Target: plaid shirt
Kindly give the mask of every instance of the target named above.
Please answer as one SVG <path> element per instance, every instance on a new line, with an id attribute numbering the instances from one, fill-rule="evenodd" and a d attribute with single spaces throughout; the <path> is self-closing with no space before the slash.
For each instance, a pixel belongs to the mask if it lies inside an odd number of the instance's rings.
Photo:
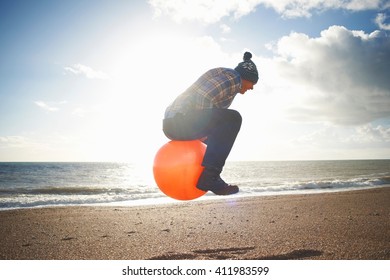
<path id="1" fill-rule="evenodd" d="M 241 78 L 238 72 L 232 69 L 224 68 L 216 68 L 210 70 L 205 73 L 183 93 L 176 98 L 173 103 L 169 105 L 165 112 L 165 118 L 169 118 L 173 117 L 178 113 L 185 113 L 192 110 L 196 110 L 216 108 L 228 108 L 231 104 L 234 98 L 241 88 Z"/>

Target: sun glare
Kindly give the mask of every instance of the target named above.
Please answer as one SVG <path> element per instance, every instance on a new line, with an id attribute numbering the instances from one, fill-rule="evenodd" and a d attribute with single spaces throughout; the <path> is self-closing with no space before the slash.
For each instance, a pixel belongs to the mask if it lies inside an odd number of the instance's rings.
<path id="1" fill-rule="evenodd" d="M 99 134 L 98 146 L 101 147 L 99 153 L 104 158 L 122 161 L 133 161 L 150 160 L 160 145 L 167 141 L 161 130 L 161 123 L 166 106 L 203 72 L 209 67 L 216 67 L 223 59 L 218 45 L 210 38 L 197 39 L 172 32 L 168 33 L 145 32 L 135 40 L 131 38 L 123 45 L 112 51 L 113 55 L 109 59 L 112 76 L 110 93 L 101 101 L 104 109 L 100 111 L 99 122 L 102 130 Z M 93 150 L 97 150 L 96 146 Z"/>
<path id="2" fill-rule="evenodd" d="M 97 133 L 99 139 L 97 146 L 92 149 L 99 150 L 99 154 L 108 160 L 129 161 L 151 161 L 155 153 L 161 145 L 168 141 L 162 131 L 162 120 L 165 109 L 173 99 L 187 88 L 203 73 L 209 69 L 216 67 L 235 67 L 242 58 L 242 53 L 229 55 L 222 51 L 219 44 L 211 37 L 197 37 L 189 32 L 185 33 L 176 31 L 162 33 L 157 30 L 145 28 L 136 38 L 130 37 L 126 40 L 118 40 L 121 44 L 113 47 L 110 58 L 106 58 L 105 64 L 109 65 L 111 86 L 109 94 L 105 94 L 105 100 L 100 100 L 103 104 L 99 120 L 101 131 Z M 248 96 L 248 101 L 241 105 L 249 108 L 253 97 Z M 238 110 L 246 111 L 245 107 Z"/>

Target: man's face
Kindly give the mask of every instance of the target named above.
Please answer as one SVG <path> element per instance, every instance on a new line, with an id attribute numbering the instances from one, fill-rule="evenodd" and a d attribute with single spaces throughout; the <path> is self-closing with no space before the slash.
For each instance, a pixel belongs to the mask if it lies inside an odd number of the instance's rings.
<path id="1" fill-rule="evenodd" d="M 248 90 L 253 90 L 254 84 L 253 82 L 246 80 L 242 79 L 242 86 L 240 92 L 242 94 L 243 94 Z"/>

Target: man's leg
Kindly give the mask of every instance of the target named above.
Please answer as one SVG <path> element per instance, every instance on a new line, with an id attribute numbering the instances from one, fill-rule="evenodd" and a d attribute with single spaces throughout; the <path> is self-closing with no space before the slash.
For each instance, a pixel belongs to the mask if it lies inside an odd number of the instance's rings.
<path id="1" fill-rule="evenodd" d="M 222 195 L 232 194 L 238 192 L 238 187 L 227 184 L 219 177 L 234 143 L 241 126 L 242 120 L 241 116 L 237 111 L 228 109 L 208 109 L 206 110 L 198 110 L 164 121 L 164 132 L 170 139 L 181 140 L 192 140 L 201 138 L 207 136 L 207 146 L 204 158 L 202 164 L 205 168 L 199 179 L 197 187 L 203 190 L 209 190 L 217 194 Z"/>
<path id="2" fill-rule="evenodd" d="M 205 168 L 213 168 L 217 169 L 221 172 L 229 155 L 241 126 L 242 120 L 241 116 L 236 110 L 222 109 L 212 109 L 209 124 L 206 131 L 207 141 L 207 149 L 202 164 Z"/>

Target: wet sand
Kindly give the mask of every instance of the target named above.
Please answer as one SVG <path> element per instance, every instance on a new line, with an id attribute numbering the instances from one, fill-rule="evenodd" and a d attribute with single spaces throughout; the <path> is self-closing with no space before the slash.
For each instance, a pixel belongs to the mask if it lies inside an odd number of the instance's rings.
<path id="1" fill-rule="evenodd" d="M 62 207 L 0 211 L 0 259 L 25 259 L 29 260 L 62 259 L 70 260 L 125 259 L 129 260 L 152 259 L 223 259 L 255 260 L 304 259 L 341 259 L 345 260 L 370 259 L 390 259 L 390 187 L 375 189 L 335 193 L 241 198 L 232 197 L 214 201 L 193 201 L 168 205 L 125 207 Z"/>

